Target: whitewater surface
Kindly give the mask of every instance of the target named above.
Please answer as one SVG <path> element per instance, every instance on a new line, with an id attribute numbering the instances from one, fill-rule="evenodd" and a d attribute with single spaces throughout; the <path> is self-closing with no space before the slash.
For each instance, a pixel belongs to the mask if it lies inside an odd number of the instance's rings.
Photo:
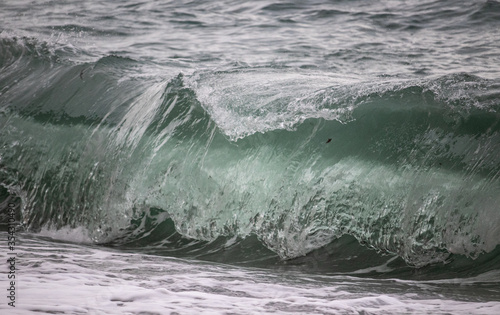
<path id="1" fill-rule="evenodd" d="M 287 272 L 273 272 L 264 269 L 246 268 L 181 259 L 138 254 L 82 245 L 63 243 L 43 237 L 37 237 L 27 234 L 19 234 L 20 243 L 17 248 L 18 270 L 18 295 L 15 308 L 10 308 L 3 303 L 0 309 L 9 314 L 55 313 L 68 314 L 208 314 L 364 314 L 499 314 L 500 302 L 490 302 L 481 297 L 481 290 L 495 292 L 494 288 L 498 283 L 491 283 L 491 274 L 485 274 L 472 278 L 431 281 L 407 281 L 395 279 L 384 280 L 346 276 L 326 276 Z M 3 250 L 1 256 L 2 262 L 8 258 Z M 475 288 L 470 288 L 470 283 L 476 283 Z"/>

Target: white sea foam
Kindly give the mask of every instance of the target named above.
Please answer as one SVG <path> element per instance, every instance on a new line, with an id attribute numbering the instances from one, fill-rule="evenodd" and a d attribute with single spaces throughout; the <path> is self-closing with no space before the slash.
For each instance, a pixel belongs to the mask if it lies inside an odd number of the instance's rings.
<path id="1" fill-rule="evenodd" d="M 85 244 L 91 244 L 93 243 L 92 239 L 88 235 L 88 231 L 81 226 L 74 228 L 64 227 L 60 229 L 50 229 L 46 227 L 42 228 L 38 235 L 51 238 L 57 240 L 62 240 L 67 242 Z"/>
<path id="2" fill-rule="evenodd" d="M 101 248 L 55 243 L 21 234 L 22 243 L 17 249 L 16 308 L 9 307 L 6 300 L 0 304 L 0 314 L 58 313 L 63 314 L 284 314 L 294 313 L 307 314 L 460 314 L 500 314 L 500 301 L 468 301 L 464 295 L 432 292 L 431 286 L 409 281 L 375 280 L 344 276 L 306 276 L 298 274 L 284 273 L 163 257 L 127 253 Z M 8 258 L 4 250 L 0 255 L 4 261 Z M 7 286 L 5 274 L 2 278 L 3 287 Z"/>

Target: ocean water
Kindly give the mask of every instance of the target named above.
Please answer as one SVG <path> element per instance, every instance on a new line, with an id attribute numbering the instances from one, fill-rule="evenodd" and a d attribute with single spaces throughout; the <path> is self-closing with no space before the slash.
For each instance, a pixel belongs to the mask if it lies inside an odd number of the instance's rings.
<path id="1" fill-rule="evenodd" d="M 0 3 L 0 243 L 2 260 L 0 312 L 12 314 L 500 314 L 500 1 L 251 1 L 4 1 Z"/>

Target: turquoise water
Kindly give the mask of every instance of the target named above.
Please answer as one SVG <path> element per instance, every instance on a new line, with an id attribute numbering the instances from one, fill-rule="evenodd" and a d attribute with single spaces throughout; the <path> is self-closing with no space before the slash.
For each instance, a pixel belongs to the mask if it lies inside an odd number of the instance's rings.
<path id="1" fill-rule="evenodd" d="M 67 246 L 113 255 L 142 271 L 150 259 L 176 260 L 188 270 L 193 263 L 241 270 L 241 281 L 258 287 L 246 273 L 255 268 L 270 277 L 297 276 L 297 283 L 275 282 L 280 288 L 306 289 L 303 277 L 321 277 L 321 287 L 341 281 L 367 281 L 364 292 L 340 300 L 385 295 L 381 301 L 350 309 L 335 305 L 304 309 L 306 313 L 400 313 L 410 300 L 421 306 L 405 309 L 410 313 L 497 313 L 499 305 L 500 181 L 500 33 L 500 3 L 493 1 L 461 2 L 346 1 L 282 2 L 137 2 L 7 1 L 0 5 L 3 24 L 0 29 L 0 176 L 3 226 L 6 230 L 8 203 L 15 205 L 24 269 L 30 271 L 30 282 L 37 283 L 37 266 L 45 260 L 37 251 L 60 253 Z M 65 305 L 79 304 L 79 312 L 121 313 L 102 301 L 102 308 L 90 309 L 73 299 Z M 430 281 L 447 284 L 434 286 L 427 292 L 442 302 L 433 305 L 420 288 Z M 249 303 L 245 309 L 211 309 L 216 313 L 260 313 Z M 400 296 L 391 288 L 393 281 L 404 283 L 410 295 Z M 31 300 L 39 298 L 40 291 L 31 290 L 24 311 L 34 311 Z M 68 253 L 70 265 L 81 258 L 78 249 Z M 97 265 L 86 265 L 80 277 L 90 276 Z M 189 300 L 171 312 L 188 313 Z M 270 307 L 269 311 L 293 312 L 293 308 Z M 127 256 L 151 257 L 128 262 Z M 446 286 L 461 286 L 459 295 Z M 120 285 L 136 287 L 124 278 Z M 83 287 L 96 279 L 73 284 Z M 46 311 L 57 311 L 49 301 Z M 186 285 L 196 292 L 196 283 Z M 77 312 L 63 307 L 65 313 Z"/>

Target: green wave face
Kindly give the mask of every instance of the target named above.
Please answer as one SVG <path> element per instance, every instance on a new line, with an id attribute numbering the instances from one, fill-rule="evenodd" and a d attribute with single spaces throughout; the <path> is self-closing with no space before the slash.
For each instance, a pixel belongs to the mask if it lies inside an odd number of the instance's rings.
<path id="1" fill-rule="evenodd" d="M 157 230 L 170 223 L 181 237 L 208 242 L 223 237 L 245 238 L 253 234 L 267 247 L 284 259 L 299 257 L 328 244 L 346 234 L 373 249 L 399 255 L 409 264 L 418 267 L 445 260 L 452 253 L 473 257 L 494 250 L 500 239 L 500 114 L 500 82 L 463 74 L 457 74 L 423 80 L 366 82 L 305 70 L 239 67 L 228 70 L 204 71 L 161 78 L 138 75 L 144 65 L 133 60 L 109 56 L 95 62 L 77 65 L 58 60 L 57 53 L 43 50 L 43 44 L 3 39 L 0 57 L 0 131 L 0 183 L 22 200 L 22 223 L 31 230 L 85 227 L 93 241 L 138 244 L 166 244 L 166 236 Z"/>

